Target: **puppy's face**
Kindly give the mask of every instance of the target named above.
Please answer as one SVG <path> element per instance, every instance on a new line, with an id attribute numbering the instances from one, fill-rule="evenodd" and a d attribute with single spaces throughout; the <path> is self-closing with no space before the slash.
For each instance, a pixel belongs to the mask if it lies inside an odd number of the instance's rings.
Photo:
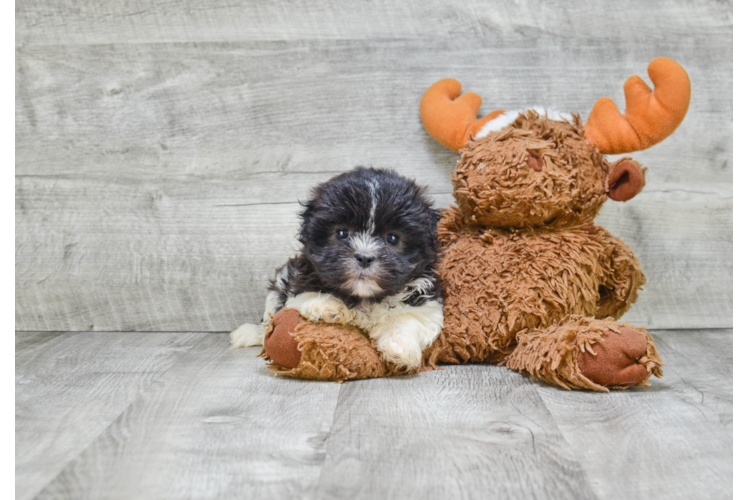
<path id="1" fill-rule="evenodd" d="M 426 269 L 435 265 L 437 258 L 437 247 L 435 231 L 439 216 L 424 197 L 423 188 L 391 171 L 359 168 L 338 176 L 315 188 L 302 216 L 303 221 L 300 239 L 304 246 L 304 252 L 313 264 L 320 280 L 325 287 L 341 298 L 364 299 L 375 301 L 401 292 L 408 283 L 423 275 Z"/>

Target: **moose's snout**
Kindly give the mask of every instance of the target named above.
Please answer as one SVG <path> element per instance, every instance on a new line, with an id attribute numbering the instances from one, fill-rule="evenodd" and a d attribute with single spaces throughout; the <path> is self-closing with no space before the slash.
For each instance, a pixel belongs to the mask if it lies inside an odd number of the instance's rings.
<path id="1" fill-rule="evenodd" d="M 529 151 L 527 161 L 529 167 L 534 170 L 538 172 L 542 171 L 543 167 L 543 159 L 542 155 L 538 153 L 533 151 Z"/>

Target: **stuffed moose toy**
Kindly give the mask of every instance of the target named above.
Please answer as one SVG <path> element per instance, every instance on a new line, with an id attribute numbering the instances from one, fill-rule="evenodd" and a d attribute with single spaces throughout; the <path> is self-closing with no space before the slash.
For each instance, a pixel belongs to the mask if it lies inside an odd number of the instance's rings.
<path id="1" fill-rule="evenodd" d="M 657 58 L 648 65 L 654 91 L 640 78 L 632 75 L 625 83 L 626 110 L 623 116 L 609 97 L 598 100 L 584 126 L 579 115 L 563 115 L 539 109 L 519 112 L 494 111 L 478 121 L 481 98 L 473 93 L 461 94 L 460 82 L 447 78 L 436 83 L 423 94 L 420 110 L 424 127 L 435 140 L 462 155 L 452 175 L 456 205 L 442 211 L 437 236 L 442 249 L 440 272 L 444 288 L 444 325 L 440 337 L 424 351 L 420 371 L 432 369 L 439 363 L 491 363 L 505 366 L 543 381 L 566 388 L 599 390 L 648 384 L 649 375 L 662 376 L 662 363 L 651 337 L 643 328 L 617 321 L 637 299 L 638 291 L 646 281 L 636 257 L 626 244 L 593 222 L 605 200 L 629 201 L 643 189 L 645 168 L 629 157 L 608 161 L 603 154 L 620 154 L 646 149 L 672 134 L 685 117 L 690 102 L 690 80 L 681 66 L 668 58 Z M 382 360 L 369 338 L 353 326 L 308 322 L 294 309 L 283 309 L 271 320 L 262 354 L 276 373 L 302 378 L 340 381 L 403 374 L 404 370 Z"/>

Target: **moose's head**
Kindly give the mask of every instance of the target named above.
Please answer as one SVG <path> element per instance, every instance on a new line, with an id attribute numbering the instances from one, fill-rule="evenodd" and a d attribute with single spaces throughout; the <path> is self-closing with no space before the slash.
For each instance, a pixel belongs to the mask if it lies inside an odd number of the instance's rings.
<path id="1" fill-rule="evenodd" d="M 594 106 L 585 126 L 578 115 L 569 115 L 536 109 L 510 112 L 494 111 L 478 121 L 477 117 L 482 99 L 475 93 L 461 94 L 461 83 L 452 79 L 441 80 L 426 90 L 421 101 L 421 118 L 426 129 L 439 143 L 462 154 L 453 174 L 454 195 L 466 224 L 513 228 L 566 226 L 595 218 L 605 200 L 627 201 L 640 192 L 644 185 L 645 169 L 629 157 L 610 163 L 603 155 L 632 152 L 645 149 L 661 141 L 674 132 L 686 115 L 690 100 L 690 82 L 687 74 L 679 64 L 667 58 L 657 58 L 650 63 L 648 71 L 655 88 L 653 92 L 639 76 L 632 76 L 625 82 L 626 109 L 623 116 L 610 98 L 600 98 Z"/>

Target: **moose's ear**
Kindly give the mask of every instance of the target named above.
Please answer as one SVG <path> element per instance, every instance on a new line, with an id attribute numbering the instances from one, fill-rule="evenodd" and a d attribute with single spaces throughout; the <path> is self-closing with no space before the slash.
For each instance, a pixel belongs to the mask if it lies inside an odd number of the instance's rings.
<path id="1" fill-rule="evenodd" d="M 641 191 L 645 184 L 645 176 L 646 168 L 642 168 L 639 163 L 629 158 L 623 158 L 615 164 L 608 178 L 609 186 L 608 196 L 615 201 L 627 201 L 631 199 Z"/>

